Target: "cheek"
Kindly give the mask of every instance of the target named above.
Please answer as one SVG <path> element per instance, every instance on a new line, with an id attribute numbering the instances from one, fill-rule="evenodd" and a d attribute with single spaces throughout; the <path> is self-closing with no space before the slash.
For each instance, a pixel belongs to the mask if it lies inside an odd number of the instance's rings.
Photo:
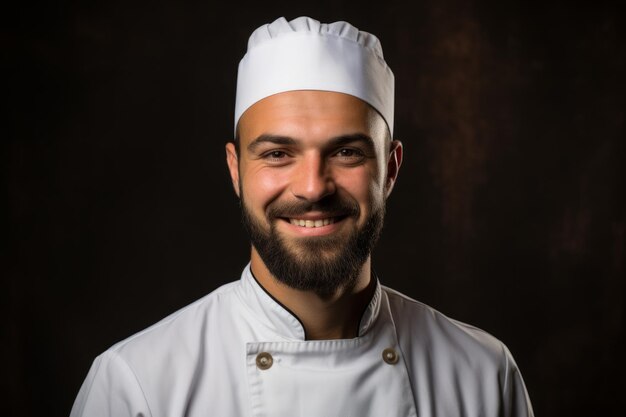
<path id="1" fill-rule="evenodd" d="M 244 196 L 250 205 L 253 205 L 255 210 L 260 209 L 264 211 L 265 207 L 279 196 L 286 187 L 288 176 L 275 170 L 261 169 L 251 169 L 245 170 L 242 174 L 242 183 L 244 192 Z"/>
<path id="2" fill-rule="evenodd" d="M 348 174 L 340 176 L 341 180 L 337 185 L 344 190 L 360 204 L 362 212 L 364 210 L 370 211 L 369 207 L 377 200 L 377 195 L 381 193 L 380 181 L 378 181 L 376 169 L 368 169 L 367 167 L 363 167 L 363 169 L 351 170 Z"/>

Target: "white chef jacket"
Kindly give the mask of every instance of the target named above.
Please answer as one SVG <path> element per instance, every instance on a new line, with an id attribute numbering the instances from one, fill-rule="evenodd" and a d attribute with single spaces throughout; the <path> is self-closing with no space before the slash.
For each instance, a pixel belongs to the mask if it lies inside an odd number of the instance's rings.
<path id="1" fill-rule="evenodd" d="M 405 417 L 525 417 L 533 414 L 522 378 L 510 353 L 501 342 L 481 330 L 448 318 L 431 308 L 377 283 L 375 293 L 360 322 L 358 338 L 336 340 L 305 340 L 305 331 L 299 320 L 270 296 L 253 277 L 248 264 L 240 280 L 226 285 L 141 332 L 115 345 L 96 358 L 72 408 L 71 417 L 140 417 L 218 416 L 293 417 L 366 416 Z"/>

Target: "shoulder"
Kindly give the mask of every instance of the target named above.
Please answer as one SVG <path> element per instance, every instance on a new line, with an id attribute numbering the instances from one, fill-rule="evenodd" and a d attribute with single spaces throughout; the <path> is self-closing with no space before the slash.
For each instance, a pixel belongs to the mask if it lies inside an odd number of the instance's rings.
<path id="1" fill-rule="evenodd" d="M 476 327 L 451 318 L 431 307 L 390 288 L 383 287 L 388 298 L 391 312 L 397 332 L 399 342 L 410 352 L 404 352 L 410 355 L 426 354 L 430 357 L 459 366 L 491 368 L 496 372 L 501 368 L 507 368 L 510 357 L 508 350 L 502 342 L 487 332 Z"/>
<path id="2" fill-rule="evenodd" d="M 215 327 L 214 322 L 228 314 L 221 314 L 221 311 L 232 307 L 233 301 L 236 297 L 235 290 L 239 284 L 239 280 L 224 285 L 203 297 L 173 313 L 147 328 L 113 345 L 108 351 L 114 353 L 131 364 L 136 364 L 153 361 L 165 356 L 172 357 L 183 357 L 196 354 L 195 350 L 202 344 L 201 339 L 207 336 L 207 331 Z"/>
<path id="3" fill-rule="evenodd" d="M 429 404 L 437 410 L 437 414 L 450 416 L 465 415 L 467 411 L 466 406 L 478 410 L 477 414 L 489 416 L 532 416 L 533 414 L 523 380 L 515 362 L 506 346 L 494 336 L 476 327 L 450 318 L 435 309 L 391 289 L 384 287 L 397 336 L 398 344 L 404 358 L 410 378 L 413 382 L 414 395 L 418 404 Z M 434 403 L 428 402 L 433 398 L 439 399 Z"/>
<path id="4" fill-rule="evenodd" d="M 163 407 L 167 407 L 169 415 L 183 415 L 183 411 L 170 414 L 171 410 L 184 410 L 187 393 L 192 390 L 199 363 L 206 363 L 207 351 L 218 351 L 223 359 L 224 354 L 219 350 L 229 336 L 229 331 L 220 333 L 220 329 L 229 328 L 229 322 L 238 308 L 236 290 L 241 281 L 236 281 L 225 285 L 140 332 L 115 344 L 96 358 L 79 393 L 72 412 L 71 416 L 163 415 Z"/>

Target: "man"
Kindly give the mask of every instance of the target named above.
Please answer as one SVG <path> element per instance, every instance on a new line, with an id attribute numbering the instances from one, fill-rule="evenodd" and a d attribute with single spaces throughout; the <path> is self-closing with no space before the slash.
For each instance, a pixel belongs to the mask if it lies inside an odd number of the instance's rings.
<path id="1" fill-rule="evenodd" d="M 251 259 L 240 280 L 223 287 L 142 332 L 112 347 L 96 359 L 72 409 L 72 416 L 460 416 L 533 416 L 524 385 L 511 354 L 501 342 L 476 328 L 452 320 L 430 308 L 381 285 L 371 272 L 371 252 L 382 227 L 386 200 L 393 188 L 402 160 L 402 145 L 393 139 L 393 75 L 385 63 L 378 39 L 344 22 L 323 24 L 306 17 L 287 22 L 283 17 L 254 31 L 239 67 L 235 116 L 235 142 L 226 145 L 227 162 L 235 192 L 241 200 L 244 223 L 252 240 Z"/>

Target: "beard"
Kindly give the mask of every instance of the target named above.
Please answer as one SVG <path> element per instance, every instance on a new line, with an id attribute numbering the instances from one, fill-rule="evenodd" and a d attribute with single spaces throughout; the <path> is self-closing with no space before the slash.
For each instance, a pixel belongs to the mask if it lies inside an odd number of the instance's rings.
<path id="1" fill-rule="evenodd" d="M 342 213 L 341 217 L 348 216 L 358 217 L 360 209 L 356 201 L 343 198 L 335 194 L 314 203 L 304 202 L 281 203 L 275 202 L 269 205 L 266 211 L 266 217 L 269 223 L 269 230 L 256 219 L 245 203 L 243 189 L 241 195 L 242 221 L 256 250 L 268 269 L 277 280 L 294 289 L 313 292 L 322 298 L 327 298 L 335 294 L 341 289 L 349 290 L 355 285 L 362 268 L 379 238 L 384 223 L 385 207 L 384 203 L 376 205 L 362 226 L 350 231 L 348 235 L 338 233 L 333 236 L 314 236 L 294 238 L 289 241 L 276 230 L 276 223 L 286 218 L 296 218 L 311 211 L 330 213 Z"/>

